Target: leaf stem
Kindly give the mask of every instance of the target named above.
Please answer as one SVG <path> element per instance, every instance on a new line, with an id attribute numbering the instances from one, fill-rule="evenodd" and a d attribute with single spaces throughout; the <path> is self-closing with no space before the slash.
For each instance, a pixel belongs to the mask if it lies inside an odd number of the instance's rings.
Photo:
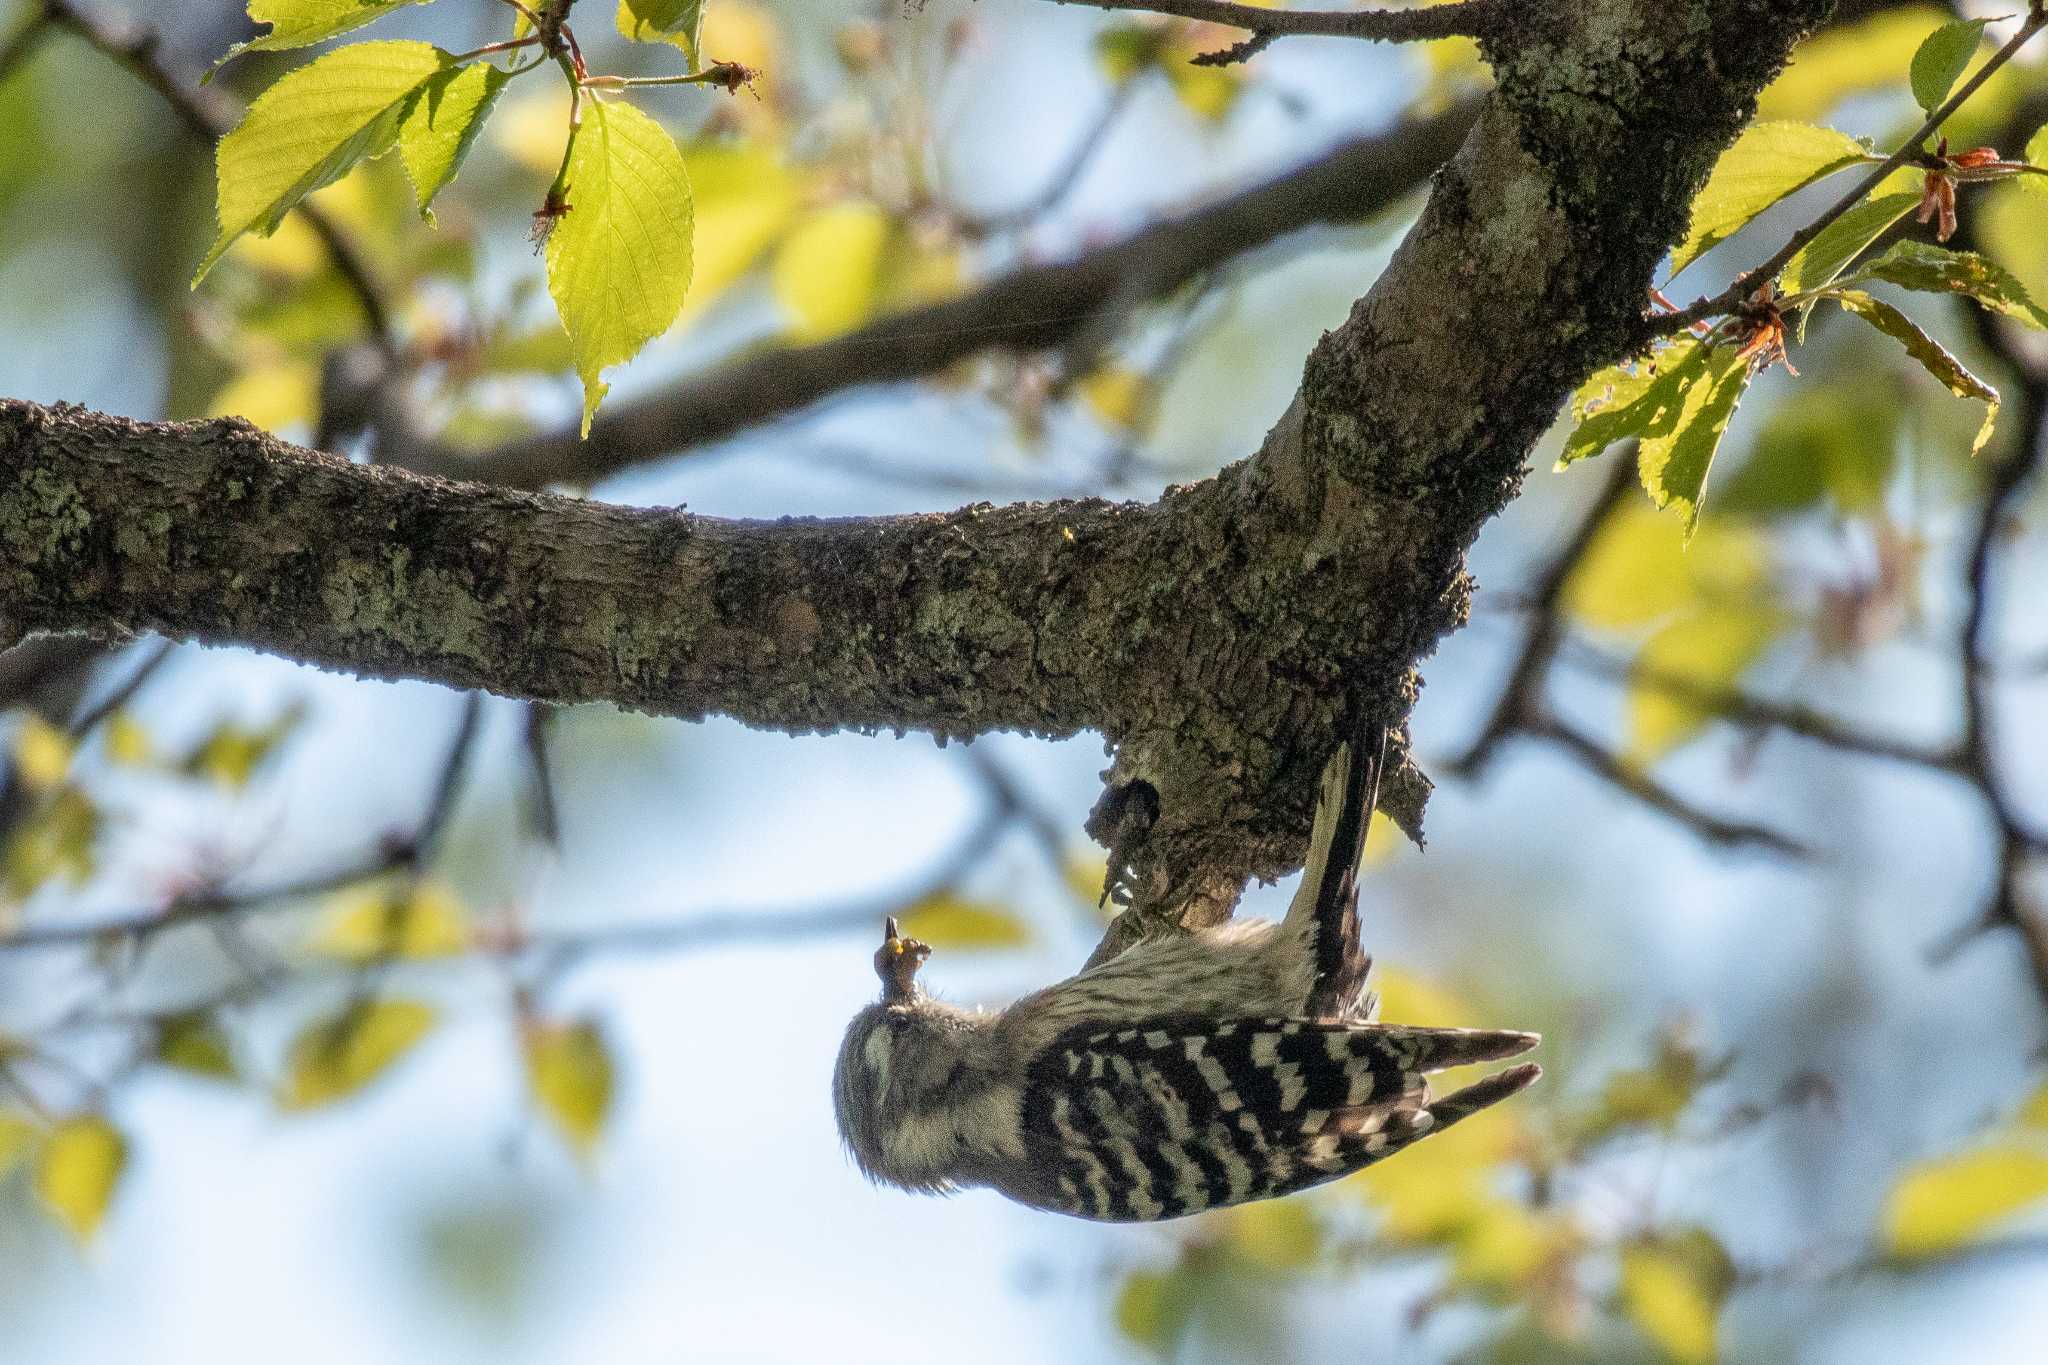
<path id="1" fill-rule="evenodd" d="M 499 53 L 527 48 L 539 44 L 538 35 L 530 35 L 525 37 L 497 42 L 464 52 L 452 55 L 449 60 L 454 64 L 460 64 Z"/>

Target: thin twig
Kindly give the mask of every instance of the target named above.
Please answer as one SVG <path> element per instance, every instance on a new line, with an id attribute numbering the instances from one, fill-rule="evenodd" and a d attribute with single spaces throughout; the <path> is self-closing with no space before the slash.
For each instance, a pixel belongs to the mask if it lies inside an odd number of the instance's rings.
<path id="1" fill-rule="evenodd" d="M 1390 42 L 1424 41 L 1454 37 L 1489 37 L 1504 27 L 1510 0 L 1471 0 L 1416 9 L 1392 10 L 1278 10 L 1226 0 L 1054 0 L 1108 11 L 1153 13 L 1243 29 L 1258 35 L 1287 36 L 1326 36 Z"/>

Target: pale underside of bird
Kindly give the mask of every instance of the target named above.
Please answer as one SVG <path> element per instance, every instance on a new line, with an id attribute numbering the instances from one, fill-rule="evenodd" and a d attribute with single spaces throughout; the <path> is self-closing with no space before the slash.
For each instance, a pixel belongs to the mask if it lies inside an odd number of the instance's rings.
<path id="1" fill-rule="evenodd" d="M 1033 1207 L 1101 1221 L 1153 1221 L 1292 1192 L 1348 1175 L 1527 1087 L 1541 1072 L 1533 1063 L 1507 1069 L 1441 1098 L 1432 1098 L 1426 1076 L 1447 1067 L 1505 1059 L 1536 1046 L 1537 1035 L 1518 1031 L 1426 1028 L 1376 1022 L 1357 916 L 1357 874 L 1384 759 L 1384 731 L 1360 726 L 1324 770 L 1305 878 L 1283 921 L 1240 919 L 1213 928 L 1150 938 L 1000 1011 L 967 1010 L 930 997 L 915 979 L 930 950 L 889 923 L 875 961 L 883 998 L 855 1016 L 841 1049 L 833 1085 L 840 1132 L 858 1167 L 873 1180 L 924 1193 L 986 1185 Z"/>

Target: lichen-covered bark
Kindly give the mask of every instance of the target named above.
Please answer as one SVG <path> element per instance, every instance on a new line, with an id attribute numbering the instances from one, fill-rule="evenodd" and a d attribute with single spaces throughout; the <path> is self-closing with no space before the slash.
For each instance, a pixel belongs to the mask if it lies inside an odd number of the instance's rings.
<path id="1" fill-rule="evenodd" d="M 1487 48 L 1502 83 L 1382 278 L 1310 356 L 1297 399 L 1254 457 L 1149 505 L 1073 502 L 867 520 L 736 522 L 594 504 L 357 467 L 286 446 L 238 422 L 154 426 L 15 403 L 0 408 L 0 626 L 58 630 L 126 628 L 250 644 L 367 675 L 420 677 L 557 701 L 607 700 L 673 715 L 721 713 L 773 728 L 914 727 L 953 737 L 1006 728 L 1053 734 L 1095 728 L 1117 747 L 1109 793 L 1146 782 L 1159 798 L 1156 824 L 1128 846 L 1140 901 L 1190 920 L 1225 914 L 1247 876 L 1276 877 L 1299 860 L 1315 774 L 1339 710 L 1360 703 L 1397 722 L 1414 699 L 1416 663 L 1463 618 L 1470 591 L 1462 557 L 1481 525 L 1515 494 L 1527 454 L 1577 381 L 1633 344 L 1653 263 L 1684 228 L 1686 203 L 1797 36 L 1824 16 L 1826 0 L 1588 0 L 1531 6 Z M 1426 783 L 1408 769 L 1389 803 L 1413 818 Z"/>

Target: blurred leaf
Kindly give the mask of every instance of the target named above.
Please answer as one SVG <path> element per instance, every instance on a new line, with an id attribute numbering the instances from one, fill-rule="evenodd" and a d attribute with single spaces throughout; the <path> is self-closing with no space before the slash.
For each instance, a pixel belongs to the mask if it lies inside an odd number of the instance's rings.
<path id="1" fill-rule="evenodd" d="M 704 13 L 704 0 L 619 0 L 616 21 L 619 32 L 632 41 L 673 43 L 685 53 L 692 72 L 701 66 L 700 38 Z"/>
<path id="2" fill-rule="evenodd" d="M 1760 119 L 1811 119 L 1821 117 L 1847 96 L 1892 85 L 1899 71 L 1906 68 L 1931 24 L 1938 24 L 1948 17 L 1941 9 L 1923 5 L 1891 11 L 1881 11 L 1856 22 L 1831 24 L 1799 44 L 1787 69 L 1758 97 Z"/>
<path id="3" fill-rule="evenodd" d="M 320 383 L 317 364 L 309 359 L 278 359 L 244 369 L 215 394 L 208 406 L 207 416 L 239 416 L 271 432 L 281 432 L 296 426 L 310 426 L 318 416 Z"/>
<path id="4" fill-rule="evenodd" d="M 801 180 L 769 143 L 751 142 L 701 142 L 689 148 L 688 159 L 695 200 L 694 276 L 684 316 L 700 312 L 754 267 L 793 221 L 801 198 Z"/>
<path id="5" fill-rule="evenodd" d="M 19 1166 L 25 1163 L 34 1150 L 40 1138 L 40 1130 L 35 1123 L 22 1115 L 11 1113 L 0 1113 L 0 1181 L 4 1181 Z"/>
<path id="6" fill-rule="evenodd" d="M 1113 1311 L 1116 1327 L 1125 1338 L 1157 1354 L 1167 1355 L 1183 1334 L 1192 1308 L 1184 1274 L 1172 1271 L 1135 1270 L 1128 1273 L 1118 1291 Z"/>
<path id="7" fill-rule="evenodd" d="M 1478 1012 L 1452 993 L 1412 973 L 1389 967 L 1376 967 L 1371 982 L 1380 1000 L 1380 1017 L 1391 1023 L 1432 1027 L 1463 1027 L 1476 1025 Z"/>
<path id="8" fill-rule="evenodd" d="M 523 1030 L 522 1041 L 531 1089 L 535 1100 L 580 1159 L 588 1161 L 601 1137 L 612 1107 L 614 1092 L 614 1068 L 608 1045 L 596 1021 L 587 1018 L 570 1024 L 532 1023 Z"/>
<path id="9" fill-rule="evenodd" d="M 2030 139 L 2025 148 L 2023 160 L 2036 167 L 2048 168 L 2048 124 L 2044 124 Z M 2013 181 L 2020 189 L 2033 194 L 2048 194 L 2048 174 L 2021 174 Z"/>
<path id="10" fill-rule="evenodd" d="M 866 321 L 874 313 L 885 249 L 892 234 L 889 215 L 872 203 L 846 202 L 818 210 L 797 224 L 782 242 L 771 271 L 775 295 L 795 319 L 789 335 L 798 342 L 813 342 L 844 333 Z"/>
<path id="11" fill-rule="evenodd" d="M 2032 1146 L 2000 1145 L 1928 1161 L 1909 1169 L 1889 1194 L 1884 1212 L 1885 1242 L 1894 1253 L 1906 1258 L 1942 1255 L 1977 1240 L 2013 1214 L 2048 1196 L 2048 1153 Z"/>
<path id="12" fill-rule="evenodd" d="M 1856 256 L 1921 202 L 1919 191 L 1878 194 L 1844 213 L 1790 259 L 1780 276 L 1780 293 L 1787 296 L 1820 288 L 1834 281 Z"/>
<path id="13" fill-rule="evenodd" d="M 1127 366 L 1108 364 L 1095 368 L 1075 385 L 1076 393 L 1105 427 L 1118 431 L 1132 431 L 1149 411 L 1155 396 L 1148 376 Z"/>
<path id="14" fill-rule="evenodd" d="M 1246 1263 L 1268 1271 L 1285 1273 L 1303 1270 L 1315 1263 L 1323 1246 L 1323 1233 L 1311 1201 L 1291 1199 L 1258 1201 L 1223 1209 L 1220 1219 L 1232 1253 Z"/>
<path id="15" fill-rule="evenodd" d="M 36 1187 L 39 1197 L 79 1244 L 90 1243 L 102 1221 L 127 1162 L 127 1142 L 102 1116 L 88 1115 L 67 1119 L 54 1126 L 43 1144 L 37 1164 Z"/>
<path id="16" fill-rule="evenodd" d="M 1734 345 L 1702 346 L 1700 372 L 1686 381 L 1671 407 L 1653 419 L 1640 435 L 1637 464 L 1643 484 L 1657 507 L 1678 514 L 1688 539 L 1696 530 L 1711 465 L 1728 425 L 1753 375 L 1749 363 Z"/>
<path id="17" fill-rule="evenodd" d="M 1454 1283 L 1498 1295 L 1512 1292 L 1529 1281 L 1551 1258 L 1559 1240 L 1556 1232 L 1543 1216 L 1514 1200 L 1497 1196 L 1479 1203 L 1456 1239 L 1451 1268 Z"/>
<path id="18" fill-rule="evenodd" d="M 1491 1188 L 1499 1166 L 1529 1143 L 1515 1106 L 1494 1106 L 1405 1150 L 1399 1159 L 1370 1165 L 1344 1183 L 1364 1195 L 1384 1213 L 1383 1237 L 1396 1244 L 1451 1246 L 1490 1214 L 1501 1197 Z"/>
<path id="19" fill-rule="evenodd" d="M 204 1013 L 187 1013 L 170 1017 L 160 1024 L 155 1049 L 156 1060 L 168 1066 L 199 1076 L 220 1080 L 236 1081 L 239 1077 L 228 1039 L 217 1023 Z"/>
<path id="20" fill-rule="evenodd" d="M 406 5 L 423 4 L 430 0 L 248 0 L 247 9 L 252 22 L 271 24 L 270 32 L 249 41 L 233 45 L 217 64 L 215 68 L 243 52 L 281 50 L 314 44 L 353 30 Z"/>
<path id="21" fill-rule="evenodd" d="M 1197 116 L 1210 122 L 1219 122 L 1227 116 L 1244 90 L 1244 66 L 1236 64 L 1225 66 L 1193 66 L 1186 58 L 1189 53 L 1168 62 L 1162 67 L 1176 95 L 1184 106 Z"/>
<path id="22" fill-rule="evenodd" d="M 1672 1360 L 1683 1365 L 1702 1365 L 1717 1358 L 1718 1295 L 1700 1280 L 1693 1265 L 1654 1243 L 1625 1247 L 1621 1253 L 1620 1293 L 1628 1315 Z"/>
<path id="23" fill-rule="evenodd" d="M 488 123 L 493 144 L 515 161 L 530 170 L 551 175 L 559 168 L 569 127 L 570 96 L 564 82 L 552 82 L 536 88 L 529 86 L 507 100 Z"/>
<path id="24" fill-rule="evenodd" d="M 1032 939 L 1029 927 L 1011 909 L 995 903 L 971 900 L 951 891 L 940 891 L 924 897 L 904 910 L 900 917 L 903 933 L 940 950 L 970 950 L 1010 948 L 1025 945 Z"/>
<path id="25" fill-rule="evenodd" d="M 13 740 L 13 762 L 16 775 L 26 789 L 39 793 L 52 791 L 62 784 L 68 770 L 73 751 L 73 744 L 68 734 L 33 711 L 24 713 Z"/>
<path id="26" fill-rule="evenodd" d="M 1827 496 L 1843 512 L 1860 513 L 1877 509 L 1896 466 L 1901 415 L 1897 392 L 1889 386 L 1857 382 L 1806 386 L 1798 401 L 1777 404 L 1770 409 L 1751 456 L 1719 489 L 1716 507 L 1736 517 L 1785 515 L 1811 508 Z"/>
<path id="27" fill-rule="evenodd" d="M 456 176 L 510 76 L 489 62 L 477 62 L 440 72 L 426 81 L 399 128 L 400 156 L 417 195 L 420 216 L 433 223 L 432 201 Z"/>
<path id="28" fill-rule="evenodd" d="M 2023 1126 L 2031 1128 L 2048 1129 L 2048 1083 L 2045 1083 L 2032 1092 L 2021 1108 L 2017 1116 L 2018 1122 Z"/>
<path id="29" fill-rule="evenodd" d="M 104 743 L 107 756 L 113 763 L 123 766 L 136 767 L 147 765 L 153 759 L 154 749 L 148 730 L 129 712 L 124 709 L 113 713 L 106 722 Z"/>
<path id="30" fill-rule="evenodd" d="M 1665 683 L 1691 684 L 1708 693 L 1729 689 L 1750 665 L 1765 653 L 1785 623 L 1785 615 L 1768 605 L 1731 605 L 1710 607 L 1672 621 L 1650 637 L 1634 661 L 1627 701 L 1628 738 L 1623 757 L 1632 767 L 1645 767 L 1694 736 L 1714 717 L 1714 711 Z"/>
<path id="31" fill-rule="evenodd" d="M 1978 399 L 1987 405 L 1985 416 L 1972 445 L 1972 456 L 1982 449 L 1993 433 L 2000 404 L 1999 392 L 1967 370 L 1959 360 L 1892 306 L 1859 291 L 1847 290 L 1835 296 L 1837 302 L 1904 346 L 1908 354 L 1956 396 Z"/>
<path id="32" fill-rule="evenodd" d="M 1098 31 L 1095 40 L 1095 54 L 1102 72 L 1112 84 L 1121 85 L 1159 64 L 1164 49 L 1165 31 L 1160 27 L 1148 25 L 1120 24 L 1106 27 Z"/>
<path id="33" fill-rule="evenodd" d="M 584 389 L 582 429 L 585 433 L 608 386 L 601 379 L 602 370 L 627 360 L 673 324 L 682 309 L 692 268 L 692 211 L 689 181 L 679 149 L 661 125 L 630 103 L 587 100 L 567 163 L 568 211 L 553 226 L 545 244 L 549 287 L 571 339 Z"/>
<path id="34" fill-rule="evenodd" d="M 246 728 L 233 721 L 220 721 L 179 763 L 179 770 L 189 777 L 207 777 L 229 790 L 244 788 L 264 762 L 274 755 L 305 717 L 305 705 L 294 702 L 268 724 L 259 728 Z"/>
<path id="35" fill-rule="evenodd" d="M 1102 895 L 1107 875 L 1107 859 L 1103 856 L 1081 854 L 1068 857 L 1062 864 L 1062 880 L 1070 892 L 1077 900 L 1090 907 L 1101 905 L 1105 911 L 1113 913 L 1118 907 L 1103 903 Z"/>
<path id="36" fill-rule="evenodd" d="M 1915 240 L 1902 240 L 1841 282 L 1848 285 L 1876 279 L 1921 292 L 1941 292 L 1964 295 L 1987 309 L 2014 318 L 2037 330 L 2048 329 L 2048 312 L 2036 304 L 2018 278 L 2002 266 L 1975 253 L 1954 251 Z"/>
<path id="37" fill-rule="evenodd" d="M 1612 511 L 1565 585 L 1562 599 L 1567 611 L 1584 624 L 1608 630 L 1646 626 L 1702 601 L 1747 600 L 1764 587 L 1768 573 L 1765 548 L 1754 531 L 1719 520 L 1704 525 L 1688 545 L 1670 521 L 1643 503 L 1632 503 Z"/>
<path id="38" fill-rule="evenodd" d="M 1921 108 L 1930 114 L 1945 101 L 1981 43 L 1988 17 L 1947 23 L 1938 28 L 1925 39 L 1912 58 L 1909 69 L 1910 87 Z"/>
<path id="39" fill-rule="evenodd" d="M 391 959 L 424 959 L 458 955 L 470 948 L 471 940 L 463 907 L 444 884 L 431 880 L 368 886 L 338 894 L 332 902 L 310 946 L 316 953 L 361 963 Z"/>
<path id="40" fill-rule="evenodd" d="M 1667 1030 L 1659 1041 L 1658 1053 L 1648 1066 L 1617 1071 L 1604 1086 L 1598 1104 L 1578 1121 L 1577 1137 L 1582 1143 L 1594 1141 L 1623 1129 L 1642 1128 L 1670 1134 L 1699 1090 L 1725 1072 L 1727 1061 L 1706 1066 L 1697 1048 L 1683 1034 Z"/>
<path id="41" fill-rule="evenodd" d="M 90 879 L 96 868 L 94 851 L 102 826 L 102 813 L 87 795 L 75 786 L 65 786 L 12 835 L 5 849 L 3 888 L 8 898 L 23 900 L 54 876 L 62 875 L 71 886 L 78 886 Z"/>
<path id="42" fill-rule="evenodd" d="M 393 999 L 358 1003 L 304 1028 L 291 1044 L 280 1102 L 286 1109 L 306 1109 L 330 1103 L 360 1091 L 413 1049 L 435 1025 L 437 1015 L 431 1006 L 416 1001 Z"/>
<path id="43" fill-rule="evenodd" d="M 217 156 L 219 233 L 194 276 L 195 288 L 233 242 L 245 232 L 268 236 L 294 206 L 312 192 L 339 179 L 359 162 L 380 156 L 397 142 L 400 125 L 422 85 L 443 68 L 447 55 L 425 42 L 391 41 L 346 45 L 286 74 L 255 99 L 236 128 L 220 140 Z"/>
<path id="44" fill-rule="evenodd" d="M 1834 172 L 1863 161 L 1867 148 L 1843 132 L 1803 123 L 1762 121 L 1751 124 L 1718 161 L 1710 178 L 1693 203 L 1691 225 L 1687 238 L 1672 254 L 1672 276 L 1781 199 Z"/>

